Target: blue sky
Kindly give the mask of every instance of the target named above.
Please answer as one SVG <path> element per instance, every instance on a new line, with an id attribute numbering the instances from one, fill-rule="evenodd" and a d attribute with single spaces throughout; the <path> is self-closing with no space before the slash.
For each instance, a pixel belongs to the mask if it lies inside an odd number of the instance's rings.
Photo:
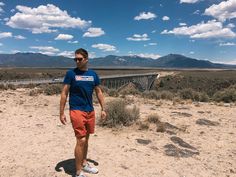
<path id="1" fill-rule="evenodd" d="M 182 54 L 189 57 L 217 62 L 236 64 L 236 0 L 146 0 L 121 0 L 117 1 L 109 0 L 46 0 L 42 1 L 30 0 L 0 0 L 0 52 L 5 53 L 28 52 L 40 52 L 49 55 L 62 55 L 72 57 L 74 50 L 81 47 L 88 50 L 91 58 L 109 55 L 140 55 L 138 56 L 157 58 L 171 53 Z"/>

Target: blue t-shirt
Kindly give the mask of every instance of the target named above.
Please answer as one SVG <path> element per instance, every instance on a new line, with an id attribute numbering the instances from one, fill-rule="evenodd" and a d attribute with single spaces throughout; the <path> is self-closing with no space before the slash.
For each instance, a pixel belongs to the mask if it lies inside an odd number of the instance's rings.
<path id="1" fill-rule="evenodd" d="M 98 76 L 95 71 L 92 70 L 82 71 L 77 68 L 67 71 L 66 75 L 64 79 L 63 83 L 66 84 L 70 85 L 69 96 L 69 102 L 70 110 L 93 111 L 94 110 L 93 105 L 92 96 L 94 88 L 100 84 L 100 80 Z"/>

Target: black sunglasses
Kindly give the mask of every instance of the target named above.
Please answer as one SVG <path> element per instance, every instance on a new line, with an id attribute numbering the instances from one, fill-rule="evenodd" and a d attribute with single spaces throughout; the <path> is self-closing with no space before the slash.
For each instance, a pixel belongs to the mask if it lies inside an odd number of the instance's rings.
<path id="1" fill-rule="evenodd" d="M 82 58 L 74 58 L 74 62 L 75 61 L 78 62 L 76 61 L 81 61 L 85 58 L 80 57 Z"/>

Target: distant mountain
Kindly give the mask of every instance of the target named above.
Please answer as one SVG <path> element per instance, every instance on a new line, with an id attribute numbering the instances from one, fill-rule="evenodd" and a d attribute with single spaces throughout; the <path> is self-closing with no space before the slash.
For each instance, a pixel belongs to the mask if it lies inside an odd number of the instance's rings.
<path id="1" fill-rule="evenodd" d="M 89 59 L 89 65 L 92 67 L 150 67 L 173 68 L 223 68 L 227 69 L 236 68 L 236 65 L 230 65 L 213 63 L 209 61 L 203 60 L 199 60 L 191 58 L 176 54 L 171 54 L 164 56 L 157 59 L 138 57 L 140 56 L 121 56 L 109 55 L 105 57 L 101 57 L 92 59 Z M 15 54 L 0 54 L 0 67 L 74 67 L 75 65 L 74 61 L 70 58 L 68 58 L 61 56 L 50 56 L 38 53 L 17 53 Z"/>
<path id="2" fill-rule="evenodd" d="M 74 66 L 74 61 L 71 59 L 61 56 L 50 56 L 39 53 L 18 53 L 14 54 L 0 54 L 0 67 L 70 67 Z"/>

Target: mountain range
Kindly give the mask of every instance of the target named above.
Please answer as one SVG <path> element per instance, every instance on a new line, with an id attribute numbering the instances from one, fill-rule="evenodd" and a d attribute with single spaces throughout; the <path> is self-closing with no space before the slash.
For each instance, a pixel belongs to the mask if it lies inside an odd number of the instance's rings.
<path id="1" fill-rule="evenodd" d="M 136 56 L 135 55 L 131 56 L 121 56 L 109 55 L 105 57 L 102 57 L 89 59 L 89 63 L 90 67 L 130 67 L 128 68 L 137 67 L 147 67 L 170 68 L 210 68 L 235 69 L 236 65 L 232 65 L 213 63 L 209 61 L 205 60 L 200 60 L 192 58 L 177 54 L 170 54 L 165 56 L 164 56 L 157 59 L 147 58 Z M 75 65 L 73 59 L 62 56 L 50 56 L 39 53 L 17 53 L 15 54 L 0 54 L 0 67 L 74 67 Z"/>

